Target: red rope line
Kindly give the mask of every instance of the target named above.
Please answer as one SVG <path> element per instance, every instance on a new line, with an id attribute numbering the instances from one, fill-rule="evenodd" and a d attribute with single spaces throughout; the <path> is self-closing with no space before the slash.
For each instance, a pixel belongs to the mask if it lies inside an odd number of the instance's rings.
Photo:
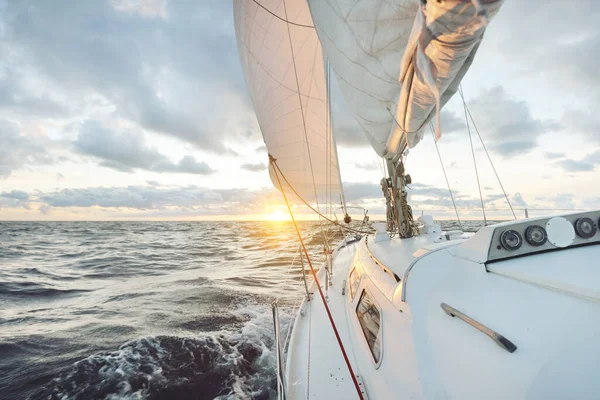
<path id="1" fill-rule="evenodd" d="M 357 392 L 359 399 L 364 400 L 364 398 L 355 374 L 352 367 L 343 344 L 324 295 L 319 282 L 315 269 L 314 269 L 306 247 L 293 214 L 292 210 L 284 190 L 276 168 L 273 169 L 279 185 L 295 229 L 312 274 L 320 295 L 323 304 L 327 313 L 331 325 L 351 377 Z M 276 165 L 274 157 L 270 157 L 271 163 Z"/>

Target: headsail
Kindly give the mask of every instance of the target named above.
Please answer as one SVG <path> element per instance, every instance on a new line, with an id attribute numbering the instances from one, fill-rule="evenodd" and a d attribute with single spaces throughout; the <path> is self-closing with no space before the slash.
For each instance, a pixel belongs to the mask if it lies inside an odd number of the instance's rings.
<path id="1" fill-rule="evenodd" d="M 325 53 L 329 59 L 347 104 L 355 116 L 375 151 L 381 156 L 385 155 L 387 140 L 393 125 L 393 119 L 400 90 L 399 78 L 400 74 L 400 62 L 405 49 L 418 8 L 418 0 L 359 0 L 350 2 L 343 0 L 309 0 L 312 15 Z"/>
<path id="2" fill-rule="evenodd" d="M 306 0 L 234 0 L 234 12 L 236 35 L 241 62 L 251 97 L 266 146 L 292 187 L 306 200 L 313 201 L 329 196 L 337 200 L 341 188 L 338 163 L 331 133 L 323 55 Z M 275 186 L 279 188 L 271 167 L 271 177 Z"/>
<path id="3" fill-rule="evenodd" d="M 499 9 L 503 0 L 446 0 L 442 2 L 413 0 L 358 0 L 350 2 L 343 0 L 308 0 L 317 30 L 324 49 L 333 67 L 346 100 L 376 152 L 381 156 L 391 158 L 397 151 L 403 132 L 407 133 L 408 144 L 412 148 L 420 139 L 419 131 L 435 114 L 437 94 L 442 106 L 453 95 L 472 61 L 485 29 L 486 23 Z M 476 11 L 486 17 L 476 16 Z"/>

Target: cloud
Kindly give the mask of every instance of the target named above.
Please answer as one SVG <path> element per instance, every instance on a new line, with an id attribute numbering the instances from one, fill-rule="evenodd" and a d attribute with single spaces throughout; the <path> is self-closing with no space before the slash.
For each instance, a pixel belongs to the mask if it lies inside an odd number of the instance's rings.
<path id="1" fill-rule="evenodd" d="M 560 193 L 550 198 L 551 201 L 553 201 L 555 207 L 560 208 L 571 209 L 576 208 L 575 201 L 574 203 L 575 195 L 572 193 Z"/>
<path id="2" fill-rule="evenodd" d="M 566 157 L 566 154 L 562 152 L 546 152 L 545 154 L 546 158 L 551 160 L 558 159 Z"/>
<path id="3" fill-rule="evenodd" d="M 590 0 L 579 3 L 575 6 L 570 2 L 555 1 L 551 4 L 544 0 L 532 0 L 525 2 L 505 2 L 501 11 L 489 28 L 478 58 L 492 55 L 505 58 L 506 66 L 513 74 L 526 79 L 530 76 L 541 77 L 544 86 L 554 89 L 557 97 L 566 99 L 571 109 L 565 111 L 560 123 L 568 130 L 568 134 L 580 133 L 600 145 L 600 118 L 595 109 L 600 99 L 600 75 L 598 71 L 600 48 L 600 29 L 597 22 L 600 18 L 600 10 L 595 2 Z"/>
<path id="4" fill-rule="evenodd" d="M 253 172 L 265 171 L 267 168 L 267 167 L 264 163 L 260 163 L 254 164 L 248 163 L 246 164 L 242 164 L 241 167 L 242 169 Z"/>
<path id="5" fill-rule="evenodd" d="M 30 90 L 27 86 L 27 82 L 28 78 L 25 72 L 19 70 L 18 66 L 11 65 L 8 61 L 4 69 L 4 73 L 0 73 L 0 110 L 19 117 L 63 117 L 72 113 L 71 108 L 55 95 L 42 92 L 38 89 L 37 91 Z M 0 50 L 0 56 L 4 55 Z"/>
<path id="6" fill-rule="evenodd" d="M 595 151 L 597 152 L 592 153 L 580 160 L 567 159 L 558 162 L 557 164 L 562 167 L 565 171 L 570 172 L 586 172 L 593 171 L 600 163 L 600 151 Z"/>
<path id="7" fill-rule="evenodd" d="M 363 147 L 370 146 L 368 140 L 356 119 L 355 115 L 351 112 L 346 104 L 334 73 L 332 74 L 331 87 L 331 117 L 333 130 L 337 145 L 345 147 Z"/>
<path id="8" fill-rule="evenodd" d="M 65 189 L 37 194 L 32 200 L 38 202 L 48 210 L 54 209 L 98 207 L 108 209 L 133 209 L 141 211 L 174 209 L 205 214 L 230 214 L 261 213 L 267 205 L 272 204 L 281 196 L 275 189 L 250 190 L 246 189 L 213 189 L 192 185 L 188 186 L 166 186 L 95 187 L 72 189 Z"/>
<path id="9" fill-rule="evenodd" d="M 7 192 L 0 192 L 0 207 L 8 207 L 12 208 L 16 207 L 20 207 L 28 209 L 29 207 L 29 203 L 30 197 L 28 193 L 23 191 L 15 190 Z"/>
<path id="10" fill-rule="evenodd" d="M 369 199 L 378 199 L 383 198 L 383 195 L 381 187 L 379 184 L 369 183 L 343 183 L 345 198 L 347 202 L 355 202 L 360 200 Z"/>
<path id="11" fill-rule="evenodd" d="M 369 163 L 355 163 L 354 166 L 359 169 L 362 169 L 368 171 L 375 171 L 380 170 L 381 167 L 380 166 L 377 162 L 371 162 Z"/>
<path id="12" fill-rule="evenodd" d="M 527 203 L 522 196 L 521 193 L 516 193 L 512 196 L 511 203 L 513 207 L 518 207 L 525 208 L 527 207 Z"/>
<path id="13" fill-rule="evenodd" d="M 11 112 L 29 109 L 29 116 L 42 113 L 49 118 L 62 116 L 62 109 L 81 108 L 79 115 L 113 110 L 114 118 L 126 119 L 141 128 L 189 142 L 201 149 L 222 153 L 226 151 L 225 142 L 258 130 L 243 80 L 235 43 L 235 34 L 231 23 L 232 3 L 215 0 L 197 2 L 169 2 L 150 0 L 110 1 L 64 3 L 43 1 L 32 4 L 9 2 L 4 4 L 0 18 L 3 34 L 0 55 L 10 68 L 7 80 L 0 70 L 0 85 L 7 90 L 0 90 L 0 106 L 5 103 Z M 20 70 L 26 71 L 25 79 L 14 79 Z M 44 88 L 42 97 L 35 95 Z M 88 105 L 94 98 L 95 108 Z"/>
<path id="14" fill-rule="evenodd" d="M 440 116 L 440 120 L 442 132 L 442 135 L 445 139 L 448 134 L 463 132 L 464 133 L 467 132 L 464 118 L 462 118 L 451 112 L 446 109 L 442 109 Z M 451 134 L 450 137 L 454 137 Z"/>
<path id="15" fill-rule="evenodd" d="M 144 143 L 144 136 L 140 134 L 136 135 L 131 133 L 117 133 L 106 128 L 96 121 L 87 121 L 82 126 L 74 146 L 79 153 L 95 157 L 101 161 L 100 165 L 124 172 L 132 172 L 136 169 L 146 170 L 160 173 L 164 172 L 183 173 L 206 175 L 216 172 L 204 162 L 199 162 L 192 156 L 185 156 L 178 163 L 174 163 L 165 156 Z"/>
<path id="16" fill-rule="evenodd" d="M 27 165 L 46 165 L 54 163 L 54 157 L 47 153 L 44 147 L 40 144 L 43 140 L 36 140 L 21 134 L 19 126 L 12 122 L 0 118 L 0 178 L 7 178 L 15 171 Z"/>
<path id="17" fill-rule="evenodd" d="M 597 111 L 592 109 L 580 110 L 575 110 L 571 109 L 566 111 L 561 118 L 561 122 L 564 126 L 568 127 L 569 131 L 580 134 L 584 139 L 588 141 L 590 145 L 600 145 L 600 116 Z M 600 93 L 598 99 L 593 101 L 596 103 L 600 100 Z"/>
<path id="18" fill-rule="evenodd" d="M 538 145 L 537 138 L 543 134 L 559 129 L 560 125 L 557 121 L 536 119 L 531 114 L 528 104 L 524 101 L 517 101 L 511 98 L 502 86 L 496 86 L 488 90 L 483 90 L 476 96 L 468 100 L 468 105 L 485 142 L 491 150 L 503 156 L 508 157 L 529 152 Z"/>
<path id="19" fill-rule="evenodd" d="M 165 18 L 167 17 L 166 2 L 165 0 L 111 0 L 110 3 L 116 10 L 127 13 L 134 14 L 138 14 L 144 17 L 151 18 L 158 17 Z"/>

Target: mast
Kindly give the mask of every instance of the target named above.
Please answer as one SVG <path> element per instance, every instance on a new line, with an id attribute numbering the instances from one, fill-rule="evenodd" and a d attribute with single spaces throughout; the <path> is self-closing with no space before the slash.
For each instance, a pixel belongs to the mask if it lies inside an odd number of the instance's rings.
<path id="1" fill-rule="evenodd" d="M 408 148 L 416 146 L 423 137 L 425 127 L 435 116 L 437 125 L 436 140 L 441 136 L 440 112 L 449 99 L 457 92 L 460 83 L 470 67 L 481 43 L 486 28 L 501 7 L 503 0 L 485 0 L 428 1 L 400 0 L 391 2 L 387 0 L 354 1 L 340 0 L 307 0 L 322 47 L 337 76 L 341 92 L 374 150 L 387 163 L 388 175 L 381 182 L 387 205 L 388 231 L 406 239 L 418 234 L 407 199 L 406 185 L 410 184 L 410 176 L 406 174 L 403 156 Z"/>
<path id="2" fill-rule="evenodd" d="M 405 168 L 402 156 L 407 148 L 391 159 L 386 159 L 386 163 L 389 177 L 381 179 L 381 186 L 386 202 L 386 208 L 387 230 L 390 234 L 398 234 L 400 238 L 409 238 L 418 235 L 419 231 L 413 218 L 412 208 L 408 203 L 408 194 L 407 187 L 412 181 L 410 175 L 405 173 Z"/>

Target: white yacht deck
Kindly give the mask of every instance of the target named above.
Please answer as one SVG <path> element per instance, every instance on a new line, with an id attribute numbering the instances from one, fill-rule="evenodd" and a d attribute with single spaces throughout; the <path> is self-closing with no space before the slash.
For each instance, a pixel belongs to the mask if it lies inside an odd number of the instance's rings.
<path id="1" fill-rule="evenodd" d="M 288 351 L 286 369 L 289 398 L 310 398 L 349 399 L 357 398 L 356 390 L 329 321 L 317 289 L 314 284 L 309 288 L 313 294 L 311 302 L 304 301 L 295 322 Z M 349 330 L 344 301 L 346 297 L 342 293 L 355 250 L 358 243 L 353 243 L 339 250 L 338 255 L 334 258 L 332 286 L 325 292 L 325 272 L 323 268 L 317 273 L 323 292 L 327 294 L 329 306 L 349 358 L 353 366 L 356 364 L 352 348 L 349 344 Z"/>

